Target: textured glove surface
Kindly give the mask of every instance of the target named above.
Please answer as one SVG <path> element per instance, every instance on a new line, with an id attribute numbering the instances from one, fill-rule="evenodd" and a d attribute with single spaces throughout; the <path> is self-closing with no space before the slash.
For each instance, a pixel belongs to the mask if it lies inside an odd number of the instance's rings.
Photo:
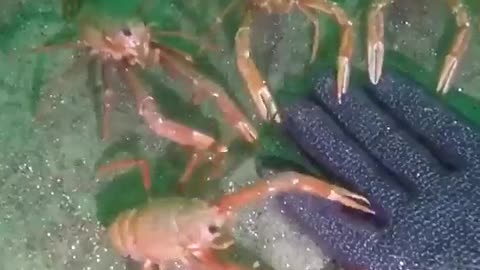
<path id="1" fill-rule="evenodd" d="M 376 270 L 399 269 L 478 269 L 480 262 L 480 133 L 461 118 L 439 102 L 438 98 L 427 94 L 421 86 L 398 73 L 385 73 L 377 86 L 350 89 L 339 105 L 335 96 L 335 77 L 333 72 L 329 72 L 318 78 L 313 96 L 291 105 L 284 109 L 285 128 L 302 150 L 327 172 L 328 176 L 339 179 L 368 197 L 374 204 L 378 213 L 377 217 L 357 218 L 343 208 L 309 196 L 293 194 L 280 196 L 279 200 L 285 205 L 285 213 L 304 229 L 305 233 L 341 264 L 350 269 L 369 269 Z"/>

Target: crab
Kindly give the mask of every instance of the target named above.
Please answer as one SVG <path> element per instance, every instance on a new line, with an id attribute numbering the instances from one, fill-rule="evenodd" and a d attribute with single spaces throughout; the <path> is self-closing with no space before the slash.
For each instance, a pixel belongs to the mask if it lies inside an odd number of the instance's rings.
<path id="1" fill-rule="evenodd" d="M 315 13 L 324 13 L 334 18 L 341 28 L 341 36 L 339 52 L 337 59 L 337 97 L 339 102 L 348 89 L 351 69 L 351 60 L 354 49 L 354 24 L 343 9 L 337 3 L 327 0 L 233 0 L 217 18 L 211 29 L 211 35 L 225 16 L 234 9 L 235 5 L 241 2 L 245 3 L 246 14 L 241 25 L 237 30 L 235 39 L 236 47 L 237 67 L 247 87 L 249 94 L 253 100 L 259 114 L 263 120 L 277 122 L 281 121 L 277 106 L 266 82 L 251 56 L 250 37 L 254 11 L 262 12 L 268 15 L 289 13 L 295 8 L 301 11 L 313 25 L 314 30 L 310 61 L 313 62 L 316 58 L 319 45 L 320 26 Z M 446 0 L 455 18 L 458 29 L 449 53 L 446 57 L 437 83 L 437 92 L 447 93 L 460 61 L 466 50 L 471 36 L 470 19 L 466 8 L 461 0 Z M 382 74 L 384 58 L 384 10 L 396 0 L 371 0 L 368 16 L 367 57 L 369 79 L 373 84 L 377 84 Z"/>
<path id="2" fill-rule="evenodd" d="M 206 200 L 181 194 L 159 197 L 153 197 L 151 190 L 150 169 L 145 160 L 130 159 L 118 161 L 99 167 L 98 176 L 103 177 L 119 173 L 119 168 L 134 167 L 140 168 L 142 174 L 143 186 L 149 195 L 146 203 L 139 207 L 133 207 L 119 213 L 110 224 L 105 224 L 113 248 L 123 256 L 143 264 L 143 270 L 158 269 L 168 269 L 173 264 L 185 266 L 189 269 L 223 269 L 238 270 L 247 268 L 238 264 L 219 259 L 217 252 L 228 249 L 234 245 L 233 230 L 236 214 L 245 207 L 256 202 L 283 192 L 305 193 L 337 203 L 351 209 L 371 215 L 375 214 L 366 198 L 341 187 L 329 184 L 326 180 L 291 171 L 282 172 L 270 177 L 259 179 L 253 185 L 245 187 L 236 192 L 224 195 L 216 199 Z"/>
<path id="3" fill-rule="evenodd" d="M 245 115 L 229 97 L 222 87 L 197 71 L 190 55 L 173 48 L 163 45 L 151 37 L 155 34 L 162 35 L 173 35 L 191 40 L 195 39 L 179 32 L 153 31 L 151 26 L 138 19 L 119 19 L 95 14 L 95 11 L 82 7 L 84 11 L 77 14 L 79 41 L 57 45 L 38 47 L 36 51 L 50 51 L 62 48 L 75 49 L 84 52 L 86 56 L 99 62 L 101 67 L 104 93 L 104 104 L 102 126 L 102 139 L 109 139 L 110 133 L 108 125 L 111 111 L 114 105 L 115 85 L 111 74 L 118 73 L 131 91 L 136 103 L 138 113 L 153 132 L 158 136 L 174 142 L 192 151 L 192 155 L 180 180 L 180 187 L 188 181 L 194 169 L 202 162 L 210 158 L 218 165 L 228 151 L 228 142 L 219 143 L 209 135 L 167 118 L 160 112 L 154 99 L 138 76 L 139 72 L 156 67 L 160 67 L 171 75 L 184 80 L 190 85 L 192 102 L 198 105 L 207 99 L 213 100 L 227 124 L 235 131 L 237 136 L 249 143 L 254 143 L 258 137 L 256 129 Z M 64 17 L 72 16 L 74 8 L 81 6 L 78 1 L 68 2 L 63 1 Z"/>

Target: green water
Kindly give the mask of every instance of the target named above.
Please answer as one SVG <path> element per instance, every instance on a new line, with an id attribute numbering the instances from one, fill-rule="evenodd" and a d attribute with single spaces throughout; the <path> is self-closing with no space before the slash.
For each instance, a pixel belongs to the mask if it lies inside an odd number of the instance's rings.
<path id="1" fill-rule="evenodd" d="M 112 117 L 113 138 L 107 142 L 99 141 L 99 82 L 94 65 L 80 64 L 70 72 L 63 74 L 76 61 L 68 50 L 45 54 L 28 54 L 27 49 L 47 43 L 60 43 L 75 35 L 74 22 L 67 25 L 60 15 L 60 6 L 49 1 L 8 1 L 0 3 L 0 143 L 2 147 L 0 167 L 0 243 L 6 250 L 0 253 L 0 269 L 124 269 L 124 261 L 110 247 L 103 229 L 120 210 L 145 203 L 146 195 L 141 184 L 139 171 L 133 170 L 114 178 L 96 179 L 94 170 L 109 160 L 125 158 L 145 158 L 152 166 L 154 196 L 170 195 L 187 159 L 186 153 L 175 145 L 152 135 L 137 116 L 125 90 L 119 85 L 120 103 Z M 314 64 L 308 65 L 311 42 L 311 26 L 299 12 L 286 16 L 260 17 L 255 21 L 253 49 L 255 58 L 272 89 L 281 101 L 304 94 L 311 89 L 311 77 L 318 69 L 334 66 L 338 48 L 339 29 L 334 22 L 321 15 L 322 37 L 318 59 Z M 433 89 L 436 84 L 438 70 L 455 29 L 446 5 L 434 4 L 429 1 L 404 0 L 394 5 L 387 15 L 387 67 L 408 71 L 412 77 Z M 242 213 L 239 223 L 238 244 L 244 250 L 276 269 L 308 269 L 328 262 L 319 249 L 298 233 L 297 229 L 280 217 L 273 202 L 258 204 Z M 181 91 L 185 86 L 169 78 L 159 71 L 153 71 L 143 77 L 151 86 L 163 112 L 174 119 L 219 137 L 226 127 L 220 126 L 210 103 L 198 108 L 188 103 Z M 149 22 L 154 22 L 164 30 L 180 30 L 193 35 L 202 35 L 229 0 L 191 1 L 156 0 L 154 5 L 144 17 Z M 240 10 L 228 17 L 215 42 L 223 48 L 222 52 L 195 55 L 199 69 L 219 83 L 248 111 L 252 110 L 235 67 L 233 47 L 233 39 L 241 18 Z M 231 191 L 256 179 L 254 157 L 280 155 L 292 157 L 290 161 L 300 163 L 286 141 L 276 136 L 274 130 L 264 128 L 261 149 L 241 152 L 242 144 L 234 145 L 231 150 L 236 165 L 219 184 L 211 183 L 205 188 L 207 198 L 218 195 L 220 190 Z M 478 2 L 470 0 L 469 5 L 472 12 L 475 28 L 469 51 L 463 62 L 452 93 L 442 98 L 474 122 L 480 122 L 478 103 L 474 100 L 480 96 L 480 66 L 476 60 L 480 55 L 477 18 Z M 352 84 L 367 80 L 365 72 L 365 14 L 367 1 L 339 1 L 359 26 L 354 61 L 355 70 Z M 88 0 L 86 4 L 96 4 L 88 12 L 126 18 L 132 15 L 138 1 Z M 196 53 L 196 45 L 170 37 L 161 41 L 191 53 Z M 34 122 L 33 118 L 38 110 L 45 112 L 41 121 Z"/>

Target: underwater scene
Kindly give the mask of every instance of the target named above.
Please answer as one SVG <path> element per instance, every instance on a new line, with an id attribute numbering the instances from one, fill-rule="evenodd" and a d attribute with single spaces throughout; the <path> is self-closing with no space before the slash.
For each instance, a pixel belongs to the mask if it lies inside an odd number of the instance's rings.
<path id="1" fill-rule="evenodd" d="M 0 0 L 0 210 L 0 269 L 57 270 L 143 269 L 236 270 L 258 269 L 279 270 L 467 270 L 480 269 L 480 73 L 479 0 L 35 0 Z"/>

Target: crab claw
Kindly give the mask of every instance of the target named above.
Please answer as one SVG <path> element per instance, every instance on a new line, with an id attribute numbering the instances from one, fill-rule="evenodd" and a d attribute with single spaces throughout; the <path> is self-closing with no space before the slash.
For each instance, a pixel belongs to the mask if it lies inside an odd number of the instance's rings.
<path id="1" fill-rule="evenodd" d="M 368 48 L 368 67 L 369 77 L 371 82 L 376 85 L 378 82 L 382 74 L 384 57 L 384 44 L 380 42 L 374 43 L 370 43 L 369 41 Z"/>
<path id="2" fill-rule="evenodd" d="M 374 214 L 375 212 L 369 208 L 363 205 L 358 203 L 358 201 L 360 201 L 370 206 L 370 202 L 364 197 L 340 187 L 334 186 L 333 185 L 331 192 L 331 193 L 328 198 L 329 199 L 333 201 L 336 201 L 346 206 L 362 211 L 367 213 Z"/>
<path id="3" fill-rule="evenodd" d="M 351 68 L 350 65 L 350 59 L 347 57 L 339 56 L 337 62 L 338 71 L 337 76 L 337 97 L 340 104 L 341 100 L 344 94 L 346 94 L 350 79 Z"/>
<path id="4" fill-rule="evenodd" d="M 383 8 L 388 2 L 384 1 L 381 3 L 377 2 L 373 4 L 370 11 L 368 15 L 368 36 L 367 40 L 368 67 L 369 77 L 372 84 L 377 84 L 382 74 L 383 65 L 384 59 L 384 19 Z"/>
<path id="5" fill-rule="evenodd" d="M 470 24 L 471 24 L 469 15 L 465 6 L 464 5 L 462 0 L 448 0 L 447 2 L 455 18 L 458 29 L 449 53 L 446 57 L 439 79 L 436 91 L 445 94 L 448 92 L 450 86 L 453 78 L 456 73 L 459 63 L 460 59 L 464 54 L 467 49 L 471 36 Z"/>
<path id="6" fill-rule="evenodd" d="M 458 65 L 459 61 L 457 57 L 455 57 L 450 54 L 446 56 L 444 64 L 441 72 L 440 75 L 436 89 L 437 92 L 441 92 L 442 94 L 446 94 L 448 91 L 450 87 L 452 79 L 454 76 L 456 72 Z"/>
<path id="7" fill-rule="evenodd" d="M 471 35 L 470 30 L 468 24 L 460 29 L 456 37 L 453 44 L 452 48 L 449 53 L 446 57 L 443 66 L 438 82 L 436 90 L 441 93 L 446 94 L 451 86 L 451 83 L 457 71 L 459 65 L 460 59 L 466 51 Z"/>
<path id="8" fill-rule="evenodd" d="M 251 57 L 250 37 L 251 31 L 250 26 L 252 22 L 252 18 L 249 12 L 245 17 L 242 27 L 239 28 L 236 34 L 235 40 L 236 44 L 236 49 L 237 67 L 246 84 L 246 88 L 257 110 L 260 117 L 263 121 L 270 121 L 272 120 L 277 123 L 280 123 L 281 121 L 277 106 L 264 78 L 263 78 L 254 61 Z"/>
<path id="9" fill-rule="evenodd" d="M 341 98 L 347 91 L 349 85 L 351 69 L 351 60 L 353 53 L 354 41 L 355 37 L 354 36 L 353 23 L 342 8 L 338 4 L 328 1 L 307 0 L 303 1 L 298 1 L 298 4 L 307 16 L 310 14 L 304 10 L 311 9 L 329 15 L 334 18 L 337 23 L 341 28 L 341 33 L 339 53 L 337 60 L 337 67 L 338 71 L 337 76 L 337 94 L 338 102 L 341 103 Z M 317 32 L 314 36 L 318 36 Z"/>
<path id="10" fill-rule="evenodd" d="M 367 198 L 337 186 L 330 184 L 324 180 L 307 175 L 294 172 L 286 172 L 275 175 L 273 178 L 265 179 L 261 179 L 254 185 L 243 189 L 236 193 L 226 195 L 221 198 L 216 204 L 220 212 L 224 212 L 228 215 L 233 213 L 247 204 L 285 192 L 297 192 L 309 194 L 332 201 L 336 201 L 346 206 L 366 213 L 375 214 L 374 210 L 370 209 L 370 204 Z"/>

